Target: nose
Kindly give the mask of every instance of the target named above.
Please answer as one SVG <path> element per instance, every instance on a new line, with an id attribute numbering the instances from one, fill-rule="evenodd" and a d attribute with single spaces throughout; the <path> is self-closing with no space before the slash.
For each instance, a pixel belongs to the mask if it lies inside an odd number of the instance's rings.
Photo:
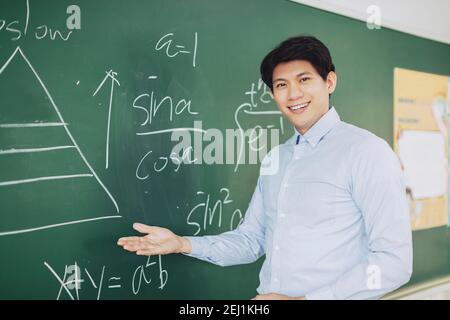
<path id="1" fill-rule="evenodd" d="M 292 85 L 289 88 L 289 94 L 288 96 L 291 101 L 299 100 L 299 99 L 303 98 L 303 92 L 301 88 L 300 84 L 297 83 Z"/>

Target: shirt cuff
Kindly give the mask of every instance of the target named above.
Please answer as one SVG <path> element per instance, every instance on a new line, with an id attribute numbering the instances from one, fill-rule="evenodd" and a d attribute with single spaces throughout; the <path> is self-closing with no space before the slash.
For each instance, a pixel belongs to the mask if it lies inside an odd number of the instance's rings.
<path id="1" fill-rule="evenodd" d="M 202 257 L 205 255 L 205 247 L 204 249 L 205 243 L 205 239 L 202 239 L 202 237 L 187 236 L 183 237 L 187 239 L 190 241 L 191 247 L 191 252 L 190 254 L 186 253 L 181 253 L 184 255 L 193 257 L 197 258 Z"/>
<path id="2" fill-rule="evenodd" d="M 309 293 L 305 295 L 306 300 L 334 300 L 336 299 L 330 286 L 325 286 L 321 288 L 320 288 Z"/>

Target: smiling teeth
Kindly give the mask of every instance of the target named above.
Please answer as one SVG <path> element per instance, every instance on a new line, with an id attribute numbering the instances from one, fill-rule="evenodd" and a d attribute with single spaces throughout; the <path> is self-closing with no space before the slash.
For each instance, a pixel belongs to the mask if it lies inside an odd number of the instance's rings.
<path id="1" fill-rule="evenodd" d="M 303 103 L 305 104 L 301 104 L 289 107 L 290 109 L 294 111 L 299 109 L 302 108 L 306 107 L 308 104 L 309 103 Z"/>

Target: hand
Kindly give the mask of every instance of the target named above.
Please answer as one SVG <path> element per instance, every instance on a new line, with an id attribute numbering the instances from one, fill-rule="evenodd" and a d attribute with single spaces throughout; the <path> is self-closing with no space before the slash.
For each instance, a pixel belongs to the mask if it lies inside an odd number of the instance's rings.
<path id="1" fill-rule="evenodd" d="M 252 300 L 305 300 L 305 298 L 303 297 L 292 297 L 285 295 L 274 293 L 271 293 L 267 294 L 263 294 L 255 296 Z"/>
<path id="2" fill-rule="evenodd" d="M 159 227 L 150 226 L 139 223 L 133 224 L 133 228 L 141 233 L 148 234 L 141 237 L 136 236 L 120 238 L 117 243 L 118 245 L 123 247 L 126 251 L 134 252 L 138 255 L 144 255 L 148 256 L 153 255 L 162 255 L 176 253 L 191 253 L 191 245 L 188 239 L 178 236 L 168 229 Z"/>

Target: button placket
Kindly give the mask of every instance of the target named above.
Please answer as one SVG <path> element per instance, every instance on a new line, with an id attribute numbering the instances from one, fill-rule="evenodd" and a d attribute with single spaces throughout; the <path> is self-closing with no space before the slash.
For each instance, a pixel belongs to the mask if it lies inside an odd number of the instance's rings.
<path id="1" fill-rule="evenodd" d="M 292 165 L 292 159 L 287 165 L 282 178 L 281 181 L 277 199 L 277 210 L 276 221 L 273 233 L 271 259 L 271 268 L 273 273 L 271 277 L 273 290 L 279 290 L 280 282 L 277 274 L 279 263 L 279 253 L 280 249 L 279 245 L 282 235 L 279 231 L 279 224 L 283 225 L 285 214 L 281 208 L 284 198 L 286 194 L 286 189 L 290 186 L 287 182 L 290 173 L 290 169 Z"/>

